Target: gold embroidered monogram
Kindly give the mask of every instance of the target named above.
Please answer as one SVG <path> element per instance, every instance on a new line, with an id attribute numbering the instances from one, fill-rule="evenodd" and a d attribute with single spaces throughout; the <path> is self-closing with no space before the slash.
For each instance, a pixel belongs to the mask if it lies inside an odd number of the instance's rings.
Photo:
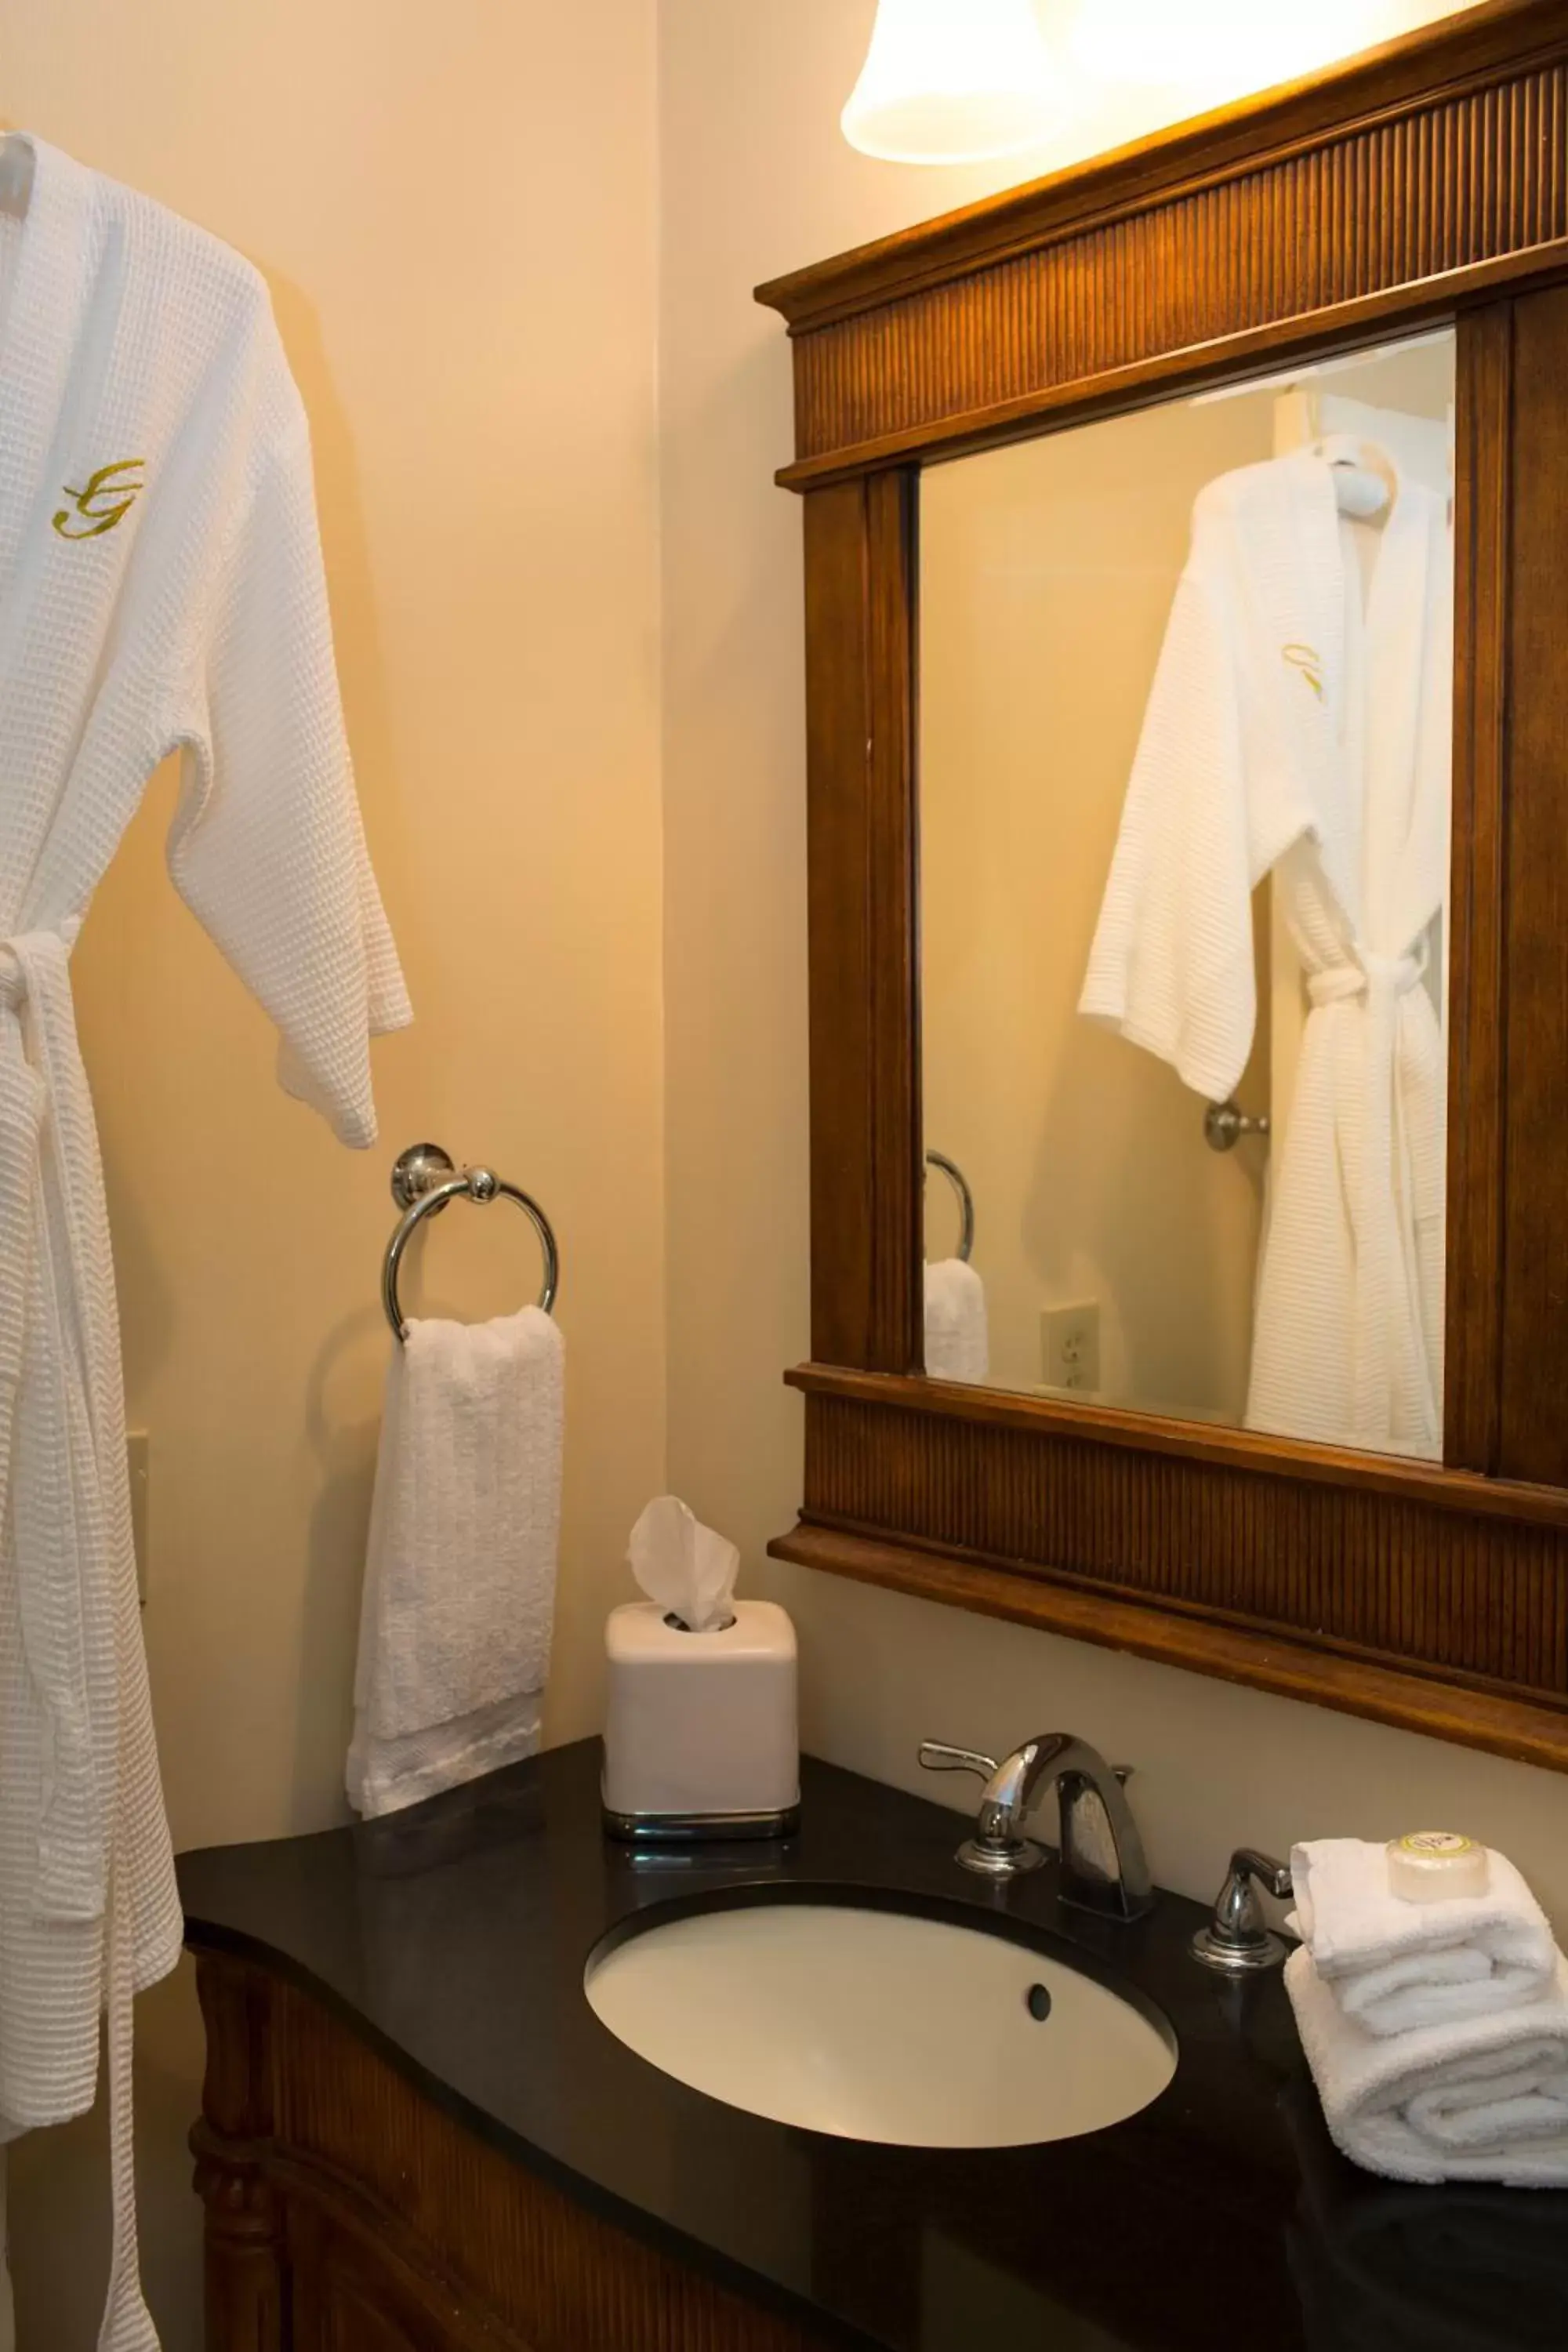
<path id="1" fill-rule="evenodd" d="M 1321 701 L 1323 698 L 1324 690 L 1321 658 L 1314 649 L 1305 644 L 1292 643 L 1282 646 L 1282 658 L 1289 665 L 1300 670 L 1308 684 Z"/>
<path id="2" fill-rule="evenodd" d="M 63 494 L 73 505 L 61 508 L 52 518 L 52 529 L 62 538 L 74 541 L 100 536 L 114 529 L 126 516 L 143 485 L 143 458 L 118 461 L 97 469 L 80 490 L 66 486 Z M 79 521 L 83 528 L 70 527 Z"/>

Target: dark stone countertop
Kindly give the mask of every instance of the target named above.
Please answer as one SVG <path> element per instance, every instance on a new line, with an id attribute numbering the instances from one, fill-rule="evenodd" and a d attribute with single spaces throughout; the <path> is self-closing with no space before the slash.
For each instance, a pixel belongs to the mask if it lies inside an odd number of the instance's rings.
<path id="1" fill-rule="evenodd" d="M 455 2118 L 626 2230 L 863 2352 L 1211 2352 L 1216 2341 L 1267 2343 L 1278 2352 L 1541 2352 L 1568 2345 L 1568 2192 L 1401 2189 L 1356 2171 L 1329 2144 L 1278 1975 L 1237 1988 L 1199 1969 L 1185 1949 L 1201 1908 L 1172 1895 L 1133 1928 L 1102 1923 L 1059 1906 L 1053 1867 L 996 1890 L 953 1863 L 963 1821 L 952 1811 L 808 1759 L 803 1768 L 804 1826 L 792 1844 L 640 1862 L 600 1835 L 596 1740 L 554 1751 L 383 1822 L 287 1841 L 188 1853 L 178 1865 L 191 1944 L 251 1957 L 312 1991 Z M 630 2053 L 598 2023 L 582 1990 L 589 1954 L 635 1913 L 827 1892 L 1005 1930 L 1112 1983 L 1121 1976 L 1165 2013 L 1181 2045 L 1173 2082 L 1142 2114 L 1086 2138 L 997 2151 L 924 2150 L 839 2140 L 755 2117 L 691 2091 Z"/>

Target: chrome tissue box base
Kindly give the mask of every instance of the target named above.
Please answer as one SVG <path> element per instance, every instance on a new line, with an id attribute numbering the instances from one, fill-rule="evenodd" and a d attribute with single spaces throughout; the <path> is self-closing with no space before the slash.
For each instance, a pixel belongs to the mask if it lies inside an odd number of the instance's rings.
<path id="1" fill-rule="evenodd" d="M 798 1802 L 787 1808 L 761 1811 L 724 1813 L 623 1813 L 603 1807 L 603 1824 L 606 1836 L 632 1846 L 682 1846 L 711 1843 L 753 1842 L 791 1837 L 799 1829 L 800 1809 Z"/>

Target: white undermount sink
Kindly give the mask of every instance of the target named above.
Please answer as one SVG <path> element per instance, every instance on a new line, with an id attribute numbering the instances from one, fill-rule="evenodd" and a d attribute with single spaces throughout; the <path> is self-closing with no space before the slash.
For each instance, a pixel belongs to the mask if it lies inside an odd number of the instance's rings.
<path id="1" fill-rule="evenodd" d="M 710 2097 L 763 2116 L 847 2138 L 926 2147 L 1009 2147 L 1077 2137 L 1124 2120 L 1156 2099 L 1175 2073 L 1175 2038 L 1163 2020 L 1063 1963 L 985 1931 L 903 1913 L 817 1902 L 759 1905 L 689 1915 L 642 1928 L 591 1958 L 584 1981 L 589 2004 L 610 2032 L 651 2064 Z"/>

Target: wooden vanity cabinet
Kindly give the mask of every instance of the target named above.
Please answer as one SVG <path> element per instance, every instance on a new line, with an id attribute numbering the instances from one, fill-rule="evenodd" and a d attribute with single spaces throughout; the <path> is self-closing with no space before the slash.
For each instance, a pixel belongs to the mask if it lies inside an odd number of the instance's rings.
<path id="1" fill-rule="evenodd" d="M 816 2352 L 827 2339 L 748 2301 L 621 2231 L 455 2120 L 319 2001 L 252 1961 L 198 1948 L 198 1985 L 208 2043 L 202 2116 L 191 2136 L 205 2209 L 206 2352 Z"/>

